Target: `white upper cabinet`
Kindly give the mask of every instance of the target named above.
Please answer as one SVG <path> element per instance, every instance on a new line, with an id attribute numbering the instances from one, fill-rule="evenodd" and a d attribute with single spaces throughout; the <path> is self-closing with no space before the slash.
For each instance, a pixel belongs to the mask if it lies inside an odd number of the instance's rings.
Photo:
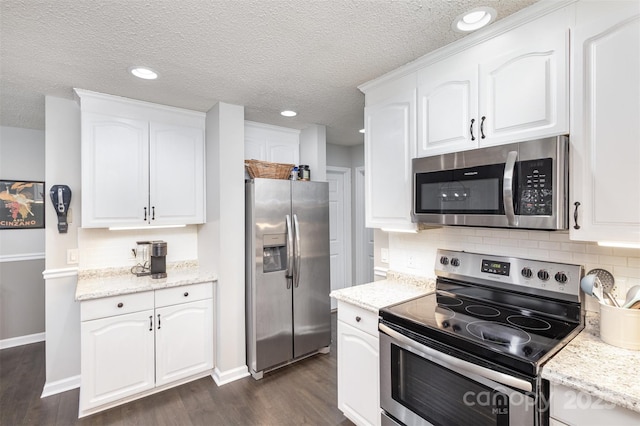
<path id="1" fill-rule="evenodd" d="M 150 189 L 149 204 L 151 208 L 151 223 L 157 225 L 182 223 L 187 224 L 203 223 L 204 201 L 204 145 L 203 130 L 199 128 L 170 125 L 151 122 L 150 127 L 150 159 L 149 163 Z"/>
<path id="2" fill-rule="evenodd" d="M 538 19 L 493 39 L 486 44 L 485 60 L 479 64 L 479 108 L 478 125 L 480 146 L 501 144 L 540 138 L 569 132 L 569 99 L 568 95 L 569 75 L 569 34 L 566 10 L 560 11 Z"/>
<path id="3" fill-rule="evenodd" d="M 253 122 L 249 121 L 245 121 L 245 159 L 253 159 L 257 160 L 298 165 L 300 161 L 299 146 L 299 130 Z"/>
<path id="4" fill-rule="evenodd" d="M 418 77 L 419 82 L 418 91 L 418 149 L 417 156 L 420 157 L 455 151 L 471 149 L 478 147 L 476 124 L 478 114 L 478 74 L 477 67 L 469 63 L 465 55 L 455 55 L 430 66 L 419 72 Z"/>
<path id="5" fill-rule="evenodd" d="M 417 153 L 419 157 L 466 150 L 480 147 L 529 140 L 569 132 L 568 61 L 568 48 L 569 38 L 567 10 L 561 9 L 515 28 L 431 64 L 418 72 L 418 148 Z"/>
<path id="6" fill-rule="evenodd" d="M 148 208 L 149 188 L 149 171 L 148 167 L 149 145 L 149 131 L 148 122 L 88 112 L 82 112 L 82 227 L 106 227 L 119 224 L 143 224 L 143 209 Z"/>
<path id="7" fill-rule="evenodd" d="M 375 100 L 376 94 L 371 94 L 372 103 L 367 102 L 365 109 L 365 167 L 367 171 L 365 178 L 365 214 L 367 227 L 402 230 L 415 229 L 415 224 L 411 223 L 411 160 L 416 154 L 416 88 L 415 75 L 407 77 L 409 84 L 392 85 L 382 92 L 395 94 Z"/>
<path id="8" fill-rule="evenodd" d="M 576 24 L 573 33 L 572 56 L 573 63 L 571 151 L 571 208 L 577 212 L 570 225 L 570 238 L 576 240 L 640 243 L 640 126 L 638 122 L 640 115 L 640 7 L 637 2 L 621 1 L 605 2 L 581 2 L 577 4 Z"/>
<path id="9" fill-rule="evenodd" d="M 80 90 L 76 90 L 81 99 L 82 151 L 82 226 L 95 228 L 117 226 L 169 225 L 205 223 L 204 184 L 205 163 L 204 152 L 204 114 Z"/>

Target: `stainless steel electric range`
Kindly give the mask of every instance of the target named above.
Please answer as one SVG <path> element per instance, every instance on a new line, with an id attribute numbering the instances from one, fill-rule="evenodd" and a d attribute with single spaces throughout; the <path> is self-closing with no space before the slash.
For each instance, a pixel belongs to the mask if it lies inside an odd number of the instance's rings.
<path id="1" fill-rule="evenodd" d="M 583 266 L 474 253 L 439 250 L 436 262 L 436 292 L 385 308 L 380 311 L 380 374 L 382 425 L 548 425 L 548 408 L 549 384 L 539 376 L 542 365 L 584 328 L 580 281 L 584 274 Z"/>

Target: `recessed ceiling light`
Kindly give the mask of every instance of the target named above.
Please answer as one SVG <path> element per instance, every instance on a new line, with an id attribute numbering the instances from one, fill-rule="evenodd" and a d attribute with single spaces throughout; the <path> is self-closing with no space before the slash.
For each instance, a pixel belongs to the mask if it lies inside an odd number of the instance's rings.
<path id="1" fill-rule="evenodd" d="M 452 30 L 465 33 L 474 31 L 483 27 L 494 21 L 497 14 L 494 8 L 487 7 L 479 7 L 457 16 L 452 23 Z"/>
<path id="2" fill-rule="evenodd" d="M 139 78 L 149 80 L 153 80 L 158 78 L 158 73 L 155 71 L 149 68 L 145 67 L 141 67 L 135 66 L 137 67 L 131 67 L 129 68 L 129 72 L 133 75 Z"/>
<path id="3" fill-rule="evenodd" d="M 363 134 L 365 133 L 365 129 L 363 128 L 358 131 Z"/>
<path id="4" fill-rule="evenodd" d="M 281 115 L 287 117 L 293 117 L 297 115 L 297 112 L 290 110 L 285 110 L 281 112 Z"/>

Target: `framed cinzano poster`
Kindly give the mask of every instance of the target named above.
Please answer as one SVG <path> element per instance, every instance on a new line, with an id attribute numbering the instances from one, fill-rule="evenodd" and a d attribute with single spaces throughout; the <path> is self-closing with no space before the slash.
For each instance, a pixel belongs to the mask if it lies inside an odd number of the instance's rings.
<path id="1" fill-rule="evenodd" d="M 22 181 L 0 180 L 0 230 L 11 229 L 23 229 L 44 228 L 45 224 L 44 205 L 44 182 L 30 181 Z"/>

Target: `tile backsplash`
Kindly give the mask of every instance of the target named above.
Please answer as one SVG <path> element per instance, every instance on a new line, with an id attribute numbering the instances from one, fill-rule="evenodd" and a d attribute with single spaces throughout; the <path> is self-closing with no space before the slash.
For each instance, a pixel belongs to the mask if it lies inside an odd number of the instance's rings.
<path id="1" fill-rule="evenodd" d="M 110 268 L 129 267 L 134 266 L 136 262 L 131 250 L 136 247 L 136 241 L 163 240 L 167 242 L 167 263 L 198 259 L 197 226 L 188 226 L 183 228 L 174 228 L 142 230 L 131 230 L 111 231 L 107 229 L 90 229 L 80 228 L 78 233 L 79 265 L 79 270 Z"/>
<path id="2" fill-rule="evenodd" d="M 614 295 L 619 299 L 623 299 L 627 291 L 631 286 L 640 284 L 640 249 L 601 247 L 595 243 L 571 241 L 568 232 L 533 231 L 461 227 L 444 227 L 420 231 L 416 234 L 389 233 L 389 269 L 403 273 L 428 277 L 434 277 L 434 267 L 437 249 L 461 250 L 473 252 L 576 264 L 585 266 L 585 273 L 595 268 L 605 269 L 613 274 L 615 279 Z M 597 310 L 597 305 L 591 297 L 587 297 L 587 310 Z"/>

